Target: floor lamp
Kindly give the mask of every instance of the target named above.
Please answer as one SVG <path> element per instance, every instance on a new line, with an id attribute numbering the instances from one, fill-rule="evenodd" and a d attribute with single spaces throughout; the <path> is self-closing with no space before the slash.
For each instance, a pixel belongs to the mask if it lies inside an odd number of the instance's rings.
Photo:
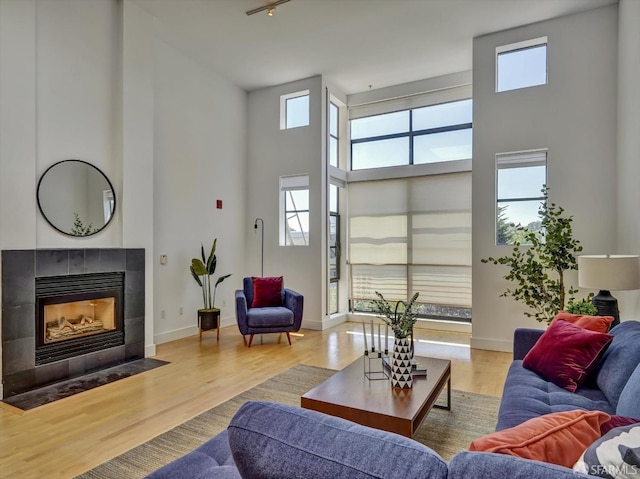
<path id="1" fill-rule="evenodd" d="M 258 222 L 260 222 L 261 230 L 261 277 L 264 277 L 264 223 L 263 219 L 257 217 L 254 223 L 254 229 L 257 230 L 258 228 Z"/>
<path id="2" fill-rule="evenodd" d="M 610 327 L 620 324 L 617 300 L 611 295 L 610 290 L 633 290 L 640 289 L 640 257 L 636 255 L 582 255 L 578 258 L 578 283 L 580 287 L 599 290 L 598 294 L 592 299 L 592 304 L 598 309 L 598 315 L 615 317 Z"/>

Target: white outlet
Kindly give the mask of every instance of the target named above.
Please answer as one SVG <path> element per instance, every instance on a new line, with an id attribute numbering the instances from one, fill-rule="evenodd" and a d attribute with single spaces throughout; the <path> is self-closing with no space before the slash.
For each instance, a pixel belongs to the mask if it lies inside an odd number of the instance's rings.
<path id="1" fill-rule="evenodd" d="M 161 317 L 163 320 L 166 316 L 166 312 L 165 310 L 161 310 Z"/>
<path id="2" fill-rule="evenodd" d="M 179 315 L 183 315 L 183 308 L 181 305 L 179 308 L 178 314 L 179 312 Z"/>
<path id="3" fill-rule="evenodd" d="M 226 300 L 222 300 L 222 307 L 226 307 Z"/>

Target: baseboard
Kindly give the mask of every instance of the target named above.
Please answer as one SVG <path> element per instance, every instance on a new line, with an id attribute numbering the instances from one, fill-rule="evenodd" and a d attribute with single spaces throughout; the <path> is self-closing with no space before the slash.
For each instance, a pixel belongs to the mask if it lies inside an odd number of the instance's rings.
<path id="1" fill-rule="evenodd" d="M 154 357 L 156 354 L 156 344 L 145 345 L 145 357 Z"/>
<path id="2" fill-rule="evenodd" d="M 303 319 L 301 327 L 305 329 L 316 330 L 325 330 L 343 323 L 348 320 L 348 314 L 336 314 L 329 317 L 325 316 L 322 320 L 309 320 Z"/>
<path id="3" fill-rule="evenodd" d="M 198 326 L 196 325 L 186 327 L 154 335 L 154 340 L 155 344 L 161 344 L 185 338 L 191 336 L 199 334 Z M 237 324 L 234 316 L 221 318 L 221 327 L 233 326 Z"/>
<path id="4" fill-rule="evenodd" d="M 505 340 L 501 340 L 486 338 L 478 338 L 472 336 L 470 341 L 470 345 L 472 349 L 480 349 L 493 351 L 506 352 L 513 353 L 513 345 L 512 341 Z"/>

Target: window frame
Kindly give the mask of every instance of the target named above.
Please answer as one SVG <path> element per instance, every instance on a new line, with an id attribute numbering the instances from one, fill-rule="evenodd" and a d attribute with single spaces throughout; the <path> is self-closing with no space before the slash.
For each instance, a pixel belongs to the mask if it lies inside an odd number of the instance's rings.
<path id="1" fill-rule="evenodd" d="M 287 232 L 288 230 L 288 214 L 306 213 L 310 216 L 311 205 L 310 202 L 309 175 L 294 175 L 292 176 L 281 176 L 280 181 L 279 196 L 280 200 L 279 229 L 279 242 L 280 246 L 309 246 L 310 242 L 310 227 L 311 223 L 309 218 L 308 230 L 303 232 L 304 244 L 289 243 Z M 286 198 L 287 193 L 292 191 L 306 191 L 308 207 L 307 209 L 302 209 L 288 210 Z"/>
<path id="2" fill-rule="evenodd" d="M 501 203 L 519 203 L 536 201 L 543 202 L 547 199 L 542 191 L 548 181 L 548 149 L 537 149 L 533 150 L 529 150 L 505 153 L 497 153 L 495 156 L 495 199 L 494 242 L 496 246 L 513 246 L 515 243 L 499 243 L 499 212 Z M 539 196 L 528 196 L 509 198 L 499 198 L 499 170 L 511 168 L 523 168 L 544 165 L 545 169 L 544 179 Z"/>
<path id="3" fill-rule="evenodd" d="M 412 166 L 416 164 L 414 161 L 414 138 L 421 137 L 429 135 L 462 130 L 473 129 L 473 122 L 463 123 L 431 128 L 418 130 L 413 131 L 413 115 L 415 110 L 447 104 L 469 101 L 473 102 L 472 98 L 466 98 L 455 100 L 402 110 L 397 111 L 409 111 L 409 128 L 406 132 L 387 134 L 355 139 L 350 139 L 350 146 L 349 171 L 356 171 L 373 170 L 381 168 L 388 168 L 400 166 Z M 399 138 L 408 138 L 409 144 L 408 163 L 404 163 L 400 165 L 392 165 L 375 167 L 353 169 L 353 148 L 354 144 L 359 144 Z M 426 164 L 443 163 L 447 161 L 463 161 L 471 158 L 465 158 L 457 160 L 445 160 L 441 162 L 417 163 L 421 165 Z M 392 111 L 375 115 L 364 116 L 356 119 L 369 118 L 376 116 L 391 114 L 396 112 Z"/>
<path id="4" fill-rule="evenodd" d="M 280 130 L 290 130 L 298 128 L 309 126 L 310 122 L 310 90 L 306 89 L 308 90 L 303 90 L 286 94 L 280 96 Z M 309 97 L 309 108 L 307 112 L 307 123 L 305 124 L 289 127 L 287 126 L 288 106 L 288 101 L 296 98 L 305 97 L 305 96 Z"/>
<path id="5" fill-rule="evenodd" d="M 329 101 L 329 117 L 328 138 L 329 136 L 328 147 L 329 165 L 338 168 L 340 163 L 340 109 L 338 105 L 332 101 Z M 331 139 L 335 140 L 336 147 L 335 156 L 336 163 L 335 165 L 331 163 L 331 143 Z M 336 129 L 335 136 L 331 131 L 331 122 L 332 108 L 334 108 L 336 117 L 335 120 L 336 125 Z"/>
<path id="6" fill-rule="evenodd" d="M 540 86 L 548 85 L 549 81 L 548 72 L 549 74 L 549 60 L 548 56 L 549 44 L 547 36 L 532 39 L 500 46 L 496 47 L 495 58 L 495 93 L 501 93 Z M 535 48 L 542 47 L 543 45 L 546 49 L 545 54 L 545 82 L 520 87 L 501 90 L 499 88 L 499 57 L 506 54 L 519 52 Z"/>

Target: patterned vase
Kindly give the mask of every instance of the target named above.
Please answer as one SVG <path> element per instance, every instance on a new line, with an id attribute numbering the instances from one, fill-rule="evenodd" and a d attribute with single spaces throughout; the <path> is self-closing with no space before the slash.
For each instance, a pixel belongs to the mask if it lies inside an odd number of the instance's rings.
<path id="1" fill-rule="evenodd" d="M 412 388 L 412 376 L 411 353 L 410 338 L 395 338 L 391 368 L 391 383 L 392 387 L 406 389 Z"/>

